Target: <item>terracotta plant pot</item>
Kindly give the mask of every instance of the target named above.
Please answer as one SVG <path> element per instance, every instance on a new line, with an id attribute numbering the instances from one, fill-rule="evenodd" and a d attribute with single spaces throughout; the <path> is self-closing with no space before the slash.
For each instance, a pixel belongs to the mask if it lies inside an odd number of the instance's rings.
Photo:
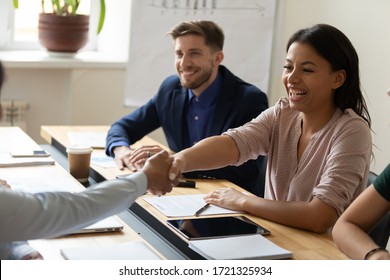
<path id="1" fill-rule="evenodd" d="M 85 15 L 65 16 L 58 16 L 54 14 L 41 13 L 39 16 L 39 24 L 38 28 L 39 34 L 39 38 L 41 45 L 45 47 L 47 50 L 55 52 L 69 52 L 71 53 L 76 52 L 84 46 L 85 46 L 88 40 L 89 20 L 89 16 Z"/>

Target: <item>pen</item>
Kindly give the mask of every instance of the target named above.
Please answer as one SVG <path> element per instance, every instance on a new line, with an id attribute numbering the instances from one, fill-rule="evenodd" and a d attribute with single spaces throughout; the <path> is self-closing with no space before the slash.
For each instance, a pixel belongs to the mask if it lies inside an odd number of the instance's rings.
<path id="1" fill-rule="evenodd" d="M 178 185 L 176 186 L 179 187 L 194 188 L 195 188 L 196 182 L 194 181 L 187 180 L 185 181 L 179 181 Z"/>
<path id="2" fill-rule="evenodd" d="M 198 216 L 207 209 L 210 205 L 208 202 L 207 204 L 206 204 L 198 210 L 195 212 L 194 216 Z"/>

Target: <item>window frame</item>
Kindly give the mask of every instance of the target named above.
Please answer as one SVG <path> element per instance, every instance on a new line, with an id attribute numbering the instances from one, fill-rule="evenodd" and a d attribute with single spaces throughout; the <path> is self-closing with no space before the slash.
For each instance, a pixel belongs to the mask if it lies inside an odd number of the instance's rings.
<path id="1" fill-rule="evenodd" d="M 15 9 L 13 6 L 13 0 L 2 0 L 0 3 L 0 34 L 6 34 L 0 37 L 0 51 L 26 50 L 27 51 L 41 50 L 45 48 L 40 45 L 38 37 L 33 41 L 15 41 Z M 98 16 L 100 9 L 100 0 L 91 0 L 91 8 L 89 28 L 89 39 L 87 45 L 82 49 L 89 51 L 97 51 L 98 47 L 98 42 L 96 29 L 98 24 Z"/>

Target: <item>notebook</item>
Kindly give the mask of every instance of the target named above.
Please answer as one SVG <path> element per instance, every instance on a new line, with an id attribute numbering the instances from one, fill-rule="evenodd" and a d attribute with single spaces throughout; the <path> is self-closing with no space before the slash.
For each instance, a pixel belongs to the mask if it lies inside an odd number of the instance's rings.
<path id="1" fill-rule="evenodd" d="M 115 232 L 123 230 L 124 226 L 123 225 L 115 216 L 111 216 L 111 217 L 106 218 L 95 223 L 91 225 L 80 229 L 70 233 L 68 234 L 79 234 L 86 233 L 111 232 Z"/>
<path id="2" fill-rule="evenodd" d="M 161 260 L 161 257 L 152 250 L 145 242 L 141 241 L 132 241 L 124 243 L 117 243 L 109 245 L 94 246 L 90 247 L 64 248 L 60 250 L 63 257 L 68 260 Z"/>
<path id="3" fill-rule="evenodd" d="M 252 234 L 254 235 L 236 236 L 223 238 L 211 239 L 195 240 L 189 241 L 189 247 L 206 259 L 225 260 L 266 260 L 285 259 L 292 258 L 292 252 L 281 247 L 272 242 L 265 237 L 259 234 Z"/>

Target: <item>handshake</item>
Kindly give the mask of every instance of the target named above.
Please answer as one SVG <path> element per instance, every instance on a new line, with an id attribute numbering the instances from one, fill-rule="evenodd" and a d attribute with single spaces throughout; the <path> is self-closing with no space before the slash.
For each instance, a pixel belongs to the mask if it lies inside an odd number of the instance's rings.
<path id="1" fill-rule="evenodd" d="M 147 179 L 147 190 L 151 193 L 155 195 L 163 195 L 167 193 L 172 191 L 172 187 L 177 186 L 179 182 L 179 177 L 181 176 L 180 165 L 180 160 L 175 158 L 166 151 L 162 150 L 148 158 L 145 162 L 143 166 L 140 170 L 146 175 Z"/>

